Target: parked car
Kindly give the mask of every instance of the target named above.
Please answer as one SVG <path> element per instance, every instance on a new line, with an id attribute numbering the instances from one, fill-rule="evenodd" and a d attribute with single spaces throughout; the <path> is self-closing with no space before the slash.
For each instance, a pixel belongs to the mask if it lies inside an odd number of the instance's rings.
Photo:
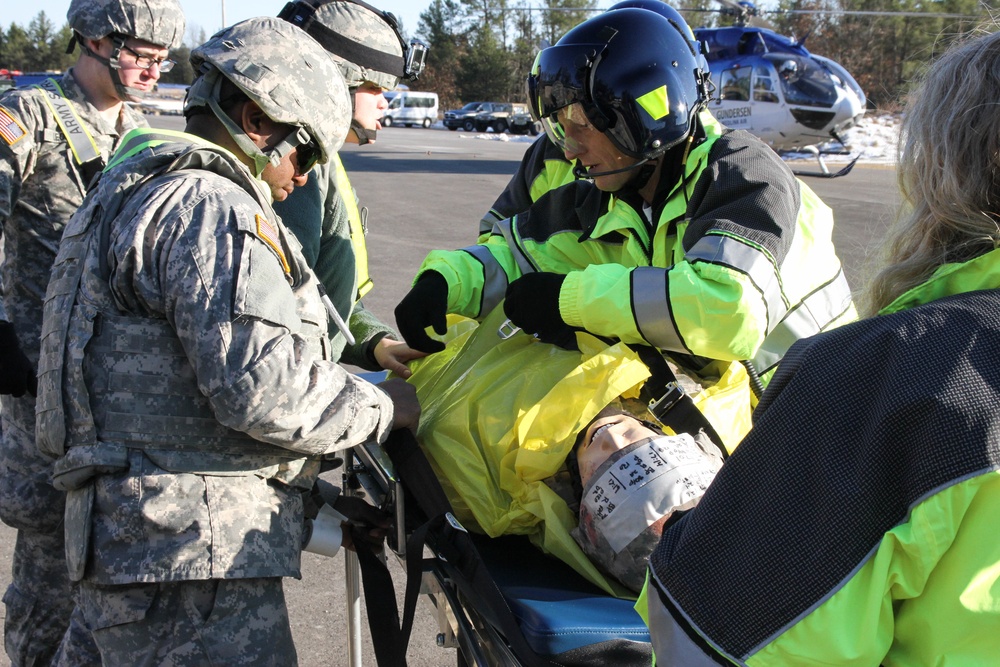
<path id="1" fill-rule="evenodd" d="M 496 106 L 500 106 L 500 103 L 490 102 L 471 102 L 460 108 L 462 109 L 445 111 L 443 123 L 450 130 L 454 131 L 459 129 L 463 129 L 469 132 L 476 131 L 476 115 L 481 112 L 490 111 Z"/>
<path id="2" fill-rule="evenodd" d="M 389 127 L 395 124 L 410 127 L 417 125 L 427 128 L 437 121 L 438 113 L 438 94 L 431 92 L 401 91 L 392 96 L 381 121 L 382 126 Z"/>
<path id="3" fill-rule="evenodd" d="M 508 121 L 510 133 L 521 135 L 528 134 L 535 136 L 542 132 L 541 123 L 534 120 L 526 106 L 522 110 L 513 112 Z M 524 105 L 514 105 L 517 107 Z"/>
<path id="4" fill-rule="evenodd" d="M 476 130 L 480 132 L 484 132 L 490 129 L 497 133 L 502 133 L 510 127 L 510 118 L 515 114 L 528 112 L 526 104 L 518 104 L 502 103 L 500 104 L 494 104 L 492 109 L 480 111 L 475 118 Z"/>

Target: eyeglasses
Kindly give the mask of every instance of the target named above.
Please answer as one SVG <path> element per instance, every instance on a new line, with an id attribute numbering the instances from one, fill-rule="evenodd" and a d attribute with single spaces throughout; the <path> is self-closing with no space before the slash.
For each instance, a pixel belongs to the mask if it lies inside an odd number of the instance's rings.
<path id="1" fill-rule="evenodd" d="M 123 43 L 120 47 L 133 55 L 135 59 L 135 65 L 140 69 L 145 70 L 150 69 L 153 65 L 157 65 L 160 72 L 165 73 L 170 71 L 175 66 L 175 61 L 168 59 L 156 59 L 146 55 L 141 54 L 137 52 Z"/>

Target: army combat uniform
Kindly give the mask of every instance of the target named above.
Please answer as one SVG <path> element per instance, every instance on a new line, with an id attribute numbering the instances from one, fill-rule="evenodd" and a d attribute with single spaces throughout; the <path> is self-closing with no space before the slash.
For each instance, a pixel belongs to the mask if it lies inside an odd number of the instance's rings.
<path id="1" fill-rule="evenodd" d="M 400 336 L 364 307 L 362 298 L 374 287 L 368 269 L 368 259 L 365 238 L 367 209 L 359 208 L 357 197 L 339 157 L 333 155 L 329 163 L 315 167 L 304 187 L 297 187 L 284 202 L 275 202 L 275 209 L 302 245 L 306 260 L 324 286 L 334 306 L 346 322 L 356 341 L 350 346 L 342 333 L 331 329 L 334 359 L 373 371 L 381 369 L 374 356 L 374 346 L 385 336 L 398 340 Z"/>
<path id="2" fill-rule="evenodd" d="M 65 225 L 82 202 L 88 180 L 101 169 L 122 136 L 131 129 L 147 125 L 143 116 L 125 104 L 115 126 L 110 123 L 86 100 L 71 68 L 65 75 L 39 86 L 9 91 L 0 98 L 0 137 L 0 220 L 6 257 L 0 270 L 3 286 L 0 318 L 13 322 L 23 349 L 33 363 L 37 360 L 43 300 L 50 272 Z M 2 447 L 0 451 L 0 519 L 19 531 L 13 557 L 12 582 L 2 599 L 6 606 L 5 647 L 14 664 L 47 663 L 65 630 L 74 605 L 63 554 L 63 493 L 51 487 L 52 460 L 40 454 L 35 443 L 35 399 L 28 395 L 18 398 L 3 396 Z"/>
<path id="3" fill-rule="evenodd" d="M 326 317 L 316 277 L 307 267 L 298 244 L 273 214 L 267 189 L 231 153 L 191 135 L 175 132 L 138 131 L 130 135 L 65 233 L 47 296 L 39 378 L 38 445 L 57 457 L 54 484 L 67 490 L 68 558 L 72 578 L 81 581 L 81 606 L 107 664 L 137 664 L 148 657 L 160 664 L 292 664 L 294 657 L 280 577 L 299 576 L 303 513 L 300 491 L 313 487 L 321 456 L 386 434 L 394 413 L 387 394 L 347 373 L 331 361 Z M 196 637 L 168 656 L 156 652 L 155 642 L 130 629 L 130 621 L 162 617 L 182 628 L 177 636 Z"/>

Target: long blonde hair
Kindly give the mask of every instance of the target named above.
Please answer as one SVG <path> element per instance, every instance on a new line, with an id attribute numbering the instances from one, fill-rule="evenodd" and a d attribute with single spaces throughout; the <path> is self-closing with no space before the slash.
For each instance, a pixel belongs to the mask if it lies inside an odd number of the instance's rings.
<path id="1" fill-rule="evenodd" d="M 919 89 L 913 94 L 905 112 L 897 171 L 903 206 L 882 250 L 884 267 L 871 282 L 863 301 L 864 314 L 873 315 L 906 291 L 927 280 L 938 267 L 945 263 L 966 261 L 996 248 L 1000 242 L 1000 69 L 1000 32 L 962 41 L 932 65 Z"/>

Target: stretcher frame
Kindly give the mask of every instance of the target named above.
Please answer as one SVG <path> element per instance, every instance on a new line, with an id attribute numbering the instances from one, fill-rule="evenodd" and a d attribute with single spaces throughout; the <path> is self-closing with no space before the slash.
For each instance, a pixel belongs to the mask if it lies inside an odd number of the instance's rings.
<path id="1" fill-rule="evenodd" d="M 455 570 L 436 553 L 427 559 L 420 553 L 423 563 L 420 593 L 427 596 L 435 608 L 438 625 L 436 644 L 443 649 L 456 648 L 458 667 L 521 667 L 523 663 L 497 628 L 462 593 L 452 579 Z M 377 443 L 368 442 L 345 452 L 345 493 L 360 496 L 394 516 L 393 530 L 386 542 L 386 552 L 392 551 L 403 564 L 407 559 L 405 524 L 406 511 L 402 483 L 396 478 L 393 465 L 388 456 Z M 353 552 L 346 552 L 347 584 L 347 601 L 350 667 L 362 667 L 361 638 L 360 569 L 357 557 Z"/>

